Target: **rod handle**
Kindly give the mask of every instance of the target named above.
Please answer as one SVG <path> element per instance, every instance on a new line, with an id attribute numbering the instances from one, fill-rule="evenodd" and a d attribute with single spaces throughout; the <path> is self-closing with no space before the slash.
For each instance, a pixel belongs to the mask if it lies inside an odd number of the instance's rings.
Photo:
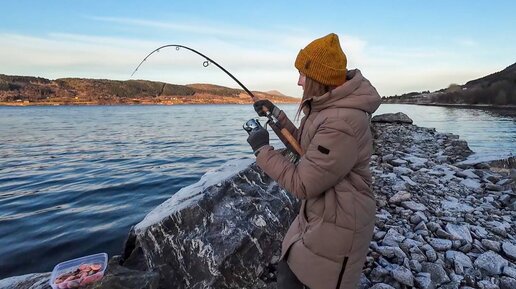
<path id="1" fill-rule="evenodd" d="M 300 145 L 294 137 L 286 128 L 282 128 L 280 132 L 282 134 L 292 147 L 299 155 L 299 156 L 303 156 L 304 154 L 304 153 Z"/>

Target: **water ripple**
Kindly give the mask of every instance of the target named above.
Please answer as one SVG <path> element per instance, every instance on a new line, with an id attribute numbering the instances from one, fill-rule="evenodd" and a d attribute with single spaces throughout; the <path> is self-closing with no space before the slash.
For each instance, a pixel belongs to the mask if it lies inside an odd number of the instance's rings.
<path id="1" fill-rule="evenodd" d="M 28 273 L 49 271 L 58 262 L 98 252 L 106 252 L 110 255 L 119 254 L 129 228 L 143 218 L 145 214 L 183 187 L 196 182 L 206 170 L 216 167 L 231 159 L 253 156 L 246 141 L 247 135 L 242 129 L 242 124 L 256 115 L 249 105 L 186 105 L 181 106 L 29 107 L 0 107 L 0 237 L 0 278 Z M 379 113 L 404 111 L 419 125 L 434 127 L 439 131 L 458 134 L 469 142 L 471 148 L 480 154 L 489 155 L 507 154 L 515 151 L 516 136 L 515 115 L 495 113 L 487 111 L 401 105 L 382 105 Z M 295 115 L 297 105 L 282 105 L 289 116 Z M 276 147 L 281 146 L 277 138 L 271 133 L 271 143 Z"/>

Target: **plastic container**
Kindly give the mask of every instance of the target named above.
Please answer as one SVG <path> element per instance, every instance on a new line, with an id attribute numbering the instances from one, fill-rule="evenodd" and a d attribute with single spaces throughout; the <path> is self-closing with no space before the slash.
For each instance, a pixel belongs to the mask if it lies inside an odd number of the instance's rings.
<path id="1" fill-rule="evenodd" d="M 53 269 L 49 283 L 53 289 L 58 289 L 79 288 L 96 282 L 102 278 L 107 267 L 108 255 L 105 253 L 99 253 L 97 254 L 91 255 L 59 263 Z M 97 264 L 101 266 L 100 270 L 94 274 L 84 276 L 74 280 L 63 281 L 58 284 L 55 283 L 56 279 L 60 276 L 67 273 L 71 273 L 79 269 L 82 264 L 86 268 L 88 267 L 84 265 L 93 265 L 93 264 Z"/>

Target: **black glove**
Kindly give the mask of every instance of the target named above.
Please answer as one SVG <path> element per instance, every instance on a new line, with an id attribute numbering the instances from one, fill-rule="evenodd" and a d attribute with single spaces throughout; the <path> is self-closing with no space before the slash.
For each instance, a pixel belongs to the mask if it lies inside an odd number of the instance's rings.
<path id="1" fill-rule="evenodd" d="M 269 145 L 269 135 L 268 131 L 264 128 L 263 127 L 251 132 L 246 141 L 250 144 L 251 148 L 252 146 L 253 152 L 256 156 L 258 151 L 262 146 Z"/>
<path id="2" fill-rule="evenodd" d="M 266 114 L 263 110 L 263 107 L 266 107 L 268 111 L 272 113 L 275 117 L 278 117 L 280 112 L 280 111 L 271 101 L 267 100 L 258 100 L 253 104 L 254 108 L 258 115 L 259 116 L 266 116 Z"/>

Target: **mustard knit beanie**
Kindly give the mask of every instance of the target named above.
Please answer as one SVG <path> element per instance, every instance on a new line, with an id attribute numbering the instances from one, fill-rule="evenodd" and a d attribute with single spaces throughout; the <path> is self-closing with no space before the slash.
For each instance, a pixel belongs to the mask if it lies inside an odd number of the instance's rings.
<path id="1" fill-rule="evenodd" d="M 342 50 L 340 45 L 338 35 L 331 33 L 323 37 L 314 40 L 303 49 L 300 50 L 295 62 L 295 67 L 303 74 L 325 85 L 338 86 L 344 83 L 346 78 L 346 72 L 347 60 L 346 56 Z"/>

